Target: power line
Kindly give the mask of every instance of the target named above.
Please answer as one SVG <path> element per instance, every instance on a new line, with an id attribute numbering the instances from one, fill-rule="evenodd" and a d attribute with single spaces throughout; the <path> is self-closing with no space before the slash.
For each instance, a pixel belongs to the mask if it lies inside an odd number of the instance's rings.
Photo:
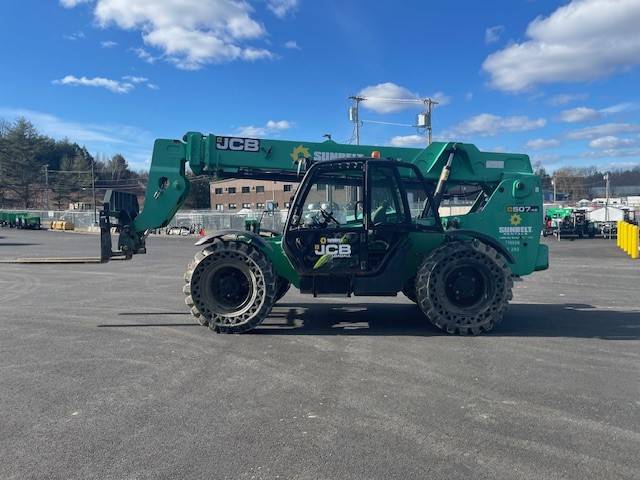
<path id="1" fill-rule="evenodd" d="M 363 120 L 360 122 L 364 123 L 368 123 L 386 125 L 396 126 L 407 127 L 415 127 L 415 125 L 399 123 L 395 122 L 390 122 L 371 120 Z"/>

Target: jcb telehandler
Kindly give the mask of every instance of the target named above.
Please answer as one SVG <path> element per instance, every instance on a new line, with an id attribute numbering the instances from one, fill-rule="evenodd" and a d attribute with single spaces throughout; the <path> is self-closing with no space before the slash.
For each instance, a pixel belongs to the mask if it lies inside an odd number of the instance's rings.
<path id="1" fill-rule="evenodd" d="M 299 142 L 218 136 L 189 132 L 180 140 L 156 139 L 143 211 L 139 213 L 135 195 L 108 191 L 101 217 L 102 262 L 114 256 L 128 257 L 145 251 L 146 231 L 166 226 L 187 197 L 190 185 L 185 175 L 186 162 L 195 174 L 216 178 L 239 178 L 299 182 L 282 232 L 268 231 L 255 224 L 247 231 L 223 230 L 196 242 L 204 248 L 186 268 L 184 291 L 187 304 L 197 321 L 217 332 L 236 333 L 256 328 L 269 314 L 273 306 L 293 285 L 306 295 L 396 296 L 400 291 L 415 302 L 432 324 L 451 334 L 476 334 L 490 330 L 500 321 L 512 296 L 513 278 L 548 268 L 548 247 L 539 243 L 542 220 L 542 198 L 539 179 L 533 172 L 527 155 L 481 152 L 472 144 L 434 143 L 423 149 L 338 144 L 330 140 L 321 143 Z M 440 203 L 462 185 L 475 196 L 468 213 L 440 218 Z M 110 230 L 114 225 L 119 233 L 118 250 L 112 251 Z"/>

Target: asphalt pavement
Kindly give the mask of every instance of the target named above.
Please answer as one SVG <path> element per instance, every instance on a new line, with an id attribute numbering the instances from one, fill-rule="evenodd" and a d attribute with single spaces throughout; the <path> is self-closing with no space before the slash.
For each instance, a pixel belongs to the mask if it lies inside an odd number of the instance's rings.
<path id="1" fill-rule="evenodd" d="M 640 479 L 640 261 L 631 261 L 608 240 L 549 241 L 552 267 L 516 283 L 514 303 L 502 324 L 488 335 L 465 338 L 443 335 L 427 323 L 417 307 L 402 295 L 392 298 L 313 299 L 290 290 L 260 329 L 245 335 L 217 335 L 193 322 L 182 299 L 182 273 L 197 249 L 190 238 L 150 238 L 148 254 L 104 265 L 40 265 L 0 264 L 0 479 L 459 479 Z M 0 228 L 0 259 L 30 256 L 98 256 L 98 236 L 58 232 L 8 230 Z"/>

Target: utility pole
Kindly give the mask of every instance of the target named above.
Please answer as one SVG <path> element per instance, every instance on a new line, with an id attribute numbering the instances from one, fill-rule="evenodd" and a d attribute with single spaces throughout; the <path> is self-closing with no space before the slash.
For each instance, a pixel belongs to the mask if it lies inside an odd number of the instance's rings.
<path id="1" fill-rule="evenodd" d="M 354 102 L 353 105 L 349 110 L 349 118 L 351 122 L 355 124 L 355 137 L 356 145 L 360 145 L 360 131 L 359 108 L 359 103 L 365 100 L 365 98 L 361 96 L 355 96 L 348 97 Z"/>
<path id="2" fill-rule="evenodd" d="M 95 185 L 95 181 L 94 166 L 95 162 L 92 158 L 91 162 L 91 166 L 92 188 L 93 204 L 94 216 L 94 224 L 98 224 L 97 217 L 96 193 Z"/>
<path id="3" fill-rule="evenodd" d="M 609 179 L 609 174 L 608 172 L 604 175 L 603 179 L 605 180 L 605 198 L 606 196 L 605 205 L 605 222 L 609 222 L 609 209 L 608 211 L 609 205 L 610 186 Z"/>
<path id="4" fill-rule="evenodd" d="M 553 188 L 553 202 L 555 205 L 556 201 L 556 182 L 555 177 L 556 176 L 552 177 L 551 181 Z"/>
<path id="5" fill-rule="evenodd" d="M 43 167 L 45 172 L 45 207 L 48 211 L 49 207 L 49 194 L 48 165 L 44 165 Z"/>
<path id="6" fill-rule="evenodd" d="M 425 105 L 425 112 L 418 115 L 418 119 L 417 126 L 420 128 L 425 128 L 427 132 L 428 136 L 428 145 L 432 144 L 432 116 L 433 106 L 440 103 L 429 98 L 427 98 L 422 101 Z"/>

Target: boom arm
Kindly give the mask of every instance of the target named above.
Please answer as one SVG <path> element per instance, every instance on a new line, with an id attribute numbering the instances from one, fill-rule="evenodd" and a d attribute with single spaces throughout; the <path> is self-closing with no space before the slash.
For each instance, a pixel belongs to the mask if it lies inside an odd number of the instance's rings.
<path id="1" fill-rule="evenodd" d="M 382 158 L 391 158 L 415 164 L 426 179 L 437 181 L 447 163 L 451 173 L 447 181 L 451 183 L 471 182 L 493 187 L 504 179 L 533 175 L 528 155 L 481 152 L 473 145 L 456 143 L 454 157 L 449 160 L 449 153 L 453 153 L 452 144 L 436 142 L 423 149 L 380 146 L 340 144 L 330 140 L 321 143 L 228 137 L 189 132 L 184 136 L 182 141 L 160 139 L 155 141 L 143 211 L 134 221 L 132 230 L 141 236 L 146 230 L 166 226 L 186 199 L 189 189 L 189 183 L 185 174 L 185 163 L 197 175 L 205 175 L 212 178 L 242 178 L 299 181 L 302 173 L 311 163 L 347 157 L 370 157 L 373 151 L 379 151 Z"/>

